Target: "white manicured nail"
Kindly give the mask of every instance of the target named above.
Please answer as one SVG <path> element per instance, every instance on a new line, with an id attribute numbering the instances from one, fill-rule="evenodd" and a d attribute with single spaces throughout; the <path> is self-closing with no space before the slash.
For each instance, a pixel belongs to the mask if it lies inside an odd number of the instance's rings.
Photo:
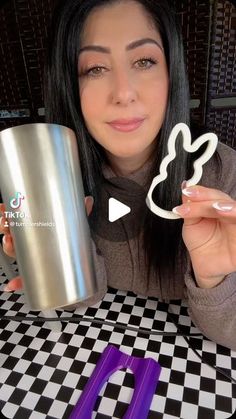
<path id="1" fill-rule="evenodd" d="M 233 210 L 234 206 L 235 205 L 230 203 L 224 202 L 216 202 L 212 204 L 212 207 L 216 209 L 217 210 L 225 212 L 229 212 Z"/>
<path id="2" fill-rule="evenodd" d="M 191 187 L 182 189 L 182 192 L 185 196 L 190 197 L 197 197 L 195 196 L 199 195 L 199 190 L 194 186 Z"/>
<path id="3" fill-rule="evenodd" d="M 187 215 L 190 211 L 190 207 L 185 205 L 181 205 L 181 206 L 174 207 L 172 210 L 173 213 L 181 216 Z"/>

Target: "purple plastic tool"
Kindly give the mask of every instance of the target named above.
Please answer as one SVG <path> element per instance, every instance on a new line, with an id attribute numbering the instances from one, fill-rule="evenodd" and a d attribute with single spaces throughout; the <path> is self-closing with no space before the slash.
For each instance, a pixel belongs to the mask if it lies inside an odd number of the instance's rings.
<path id="1" fill-rule="evenodd" d="M 99 393 L 104 384 L 115 371 L 129 367 L 134 374 L 135 382 L 133 396 L 130 404 L 123 418 L 124 419 L 146 419 L 149 411 L 152 400 L 159 378 L 161 370 L 161 366 L 154 360 L 150 358 L 140 358 L 128 355 L 122 352 L 112 345 L 108 345 L 105 349 L 98 362 L 80 397 L 78 402 L 72 412 L 69 419 L 91 419 L 94 406 Z"/>

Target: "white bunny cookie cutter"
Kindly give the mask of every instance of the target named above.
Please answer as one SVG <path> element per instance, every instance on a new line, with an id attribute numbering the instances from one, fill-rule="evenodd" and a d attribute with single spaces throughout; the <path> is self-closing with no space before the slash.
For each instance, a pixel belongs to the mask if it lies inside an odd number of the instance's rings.
<path id="1" fill-rule="evenodd" d="M 208 142 L 207 148 L 203 154 L 193 163 L 194 173 L 192 177 L 187 181 L 187 186 L 192 186 L 197 184 L 201 178 L 203 170 L 202 166 L 211 158 L 215 151 L 217 147 L 218 141 L 216 134 L 210 132 L 202 135 L 198 138 L 191 144 L 191 133 L 189 128 L 186 124 L 182 123 L 178 123 L 172 130 L 168 140 L 168 154 L 162 161 L 160 165 L 160 170 L 158 175 L 154 178 L 152 182 L 146 198 L 146 203 L 150 210 L 157 215 L 163 218 L 170 219 L 177 219 L 182 217 L 170 211 L 161 208 L 156 205 L 152 199 L 152 194 L 155 187 L 160 183 L 166 179 L 168 175 L 167 170 L 168 165 L 171 161 L 175 159 L 176 153 L 175 145 L 178 134 L 182 131 L 183 141 L 183 147 L 187 152 L 191 153 L 196 151 L 200 148 L 202 144 Z"/>

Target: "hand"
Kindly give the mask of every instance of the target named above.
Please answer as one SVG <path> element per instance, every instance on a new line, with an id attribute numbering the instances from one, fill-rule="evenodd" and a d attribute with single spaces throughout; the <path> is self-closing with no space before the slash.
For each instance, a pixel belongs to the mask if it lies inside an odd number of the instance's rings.
<path id="1" fill-rule="evenodd" d="M 13 240 L 9 227 L 6 227 L 7 220 L 4 215 L 2 215 L 0 223 L 0 234 L 4 234 L 2 242 L 4 252 L 9 256 L 15 258 L 15 253 Z M 5 286 L 4 291 L 13 291 L 17 290 L 22 289 L 22 280 L 20 276 L 17 276 L 9 281 L 9 283 Z M 86 197 L 85 198 L 85 204 L 87 215 L 89 216 L 92 210 L 93 206 L 93 198 L 90 196 Z M 5 210 L 5 205 L 1 203 L 0 204 L 0 213 L 4 214 Z"/>
<path id="2" fill-rule="evenodd" d="M 178 213 L 184 220 L 182 235 L 186 246 L 189 252 L 196 280 L 199 287 L 206 288 L 211 288 L 216 286 L 223 281 L 225 276 L 230 273 L 236 271 L 236 202 L 228 195 L 218 190 L 204 187 L 198 185 L 182 189 L 183 204 L 175 208 L 174 212 Z"/>

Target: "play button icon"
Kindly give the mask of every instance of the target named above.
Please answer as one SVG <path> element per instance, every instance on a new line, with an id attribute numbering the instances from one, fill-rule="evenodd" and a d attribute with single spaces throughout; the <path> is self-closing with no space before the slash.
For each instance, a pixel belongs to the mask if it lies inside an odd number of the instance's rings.
<path id="1" fill-rule="evenodd" d="M 130 207 L 126 205 L 114 198 L 109 198 L 109 205 L 108 214 L 108 218 L 110 222 L 113 222 L 119 219 L 127 214 L 131 211 Z"/>
<path id="2" fill-rule="evenodd" d="M 147 211 L 149 211 L 145 201 L 147 192 L 138 184 L 132 180 L 122 177 L 112 177 L 114 178 L 105 179 L 97 192 L 97 197 L 94 201 L 93 209 L 88 218 L 89 223 L 92 235 L 94 234 L 110 241 L 123 242 L 133 238 L 138 235 L 142 229 Z M 91 193 L 95 198 L 96 194 Z"/>

